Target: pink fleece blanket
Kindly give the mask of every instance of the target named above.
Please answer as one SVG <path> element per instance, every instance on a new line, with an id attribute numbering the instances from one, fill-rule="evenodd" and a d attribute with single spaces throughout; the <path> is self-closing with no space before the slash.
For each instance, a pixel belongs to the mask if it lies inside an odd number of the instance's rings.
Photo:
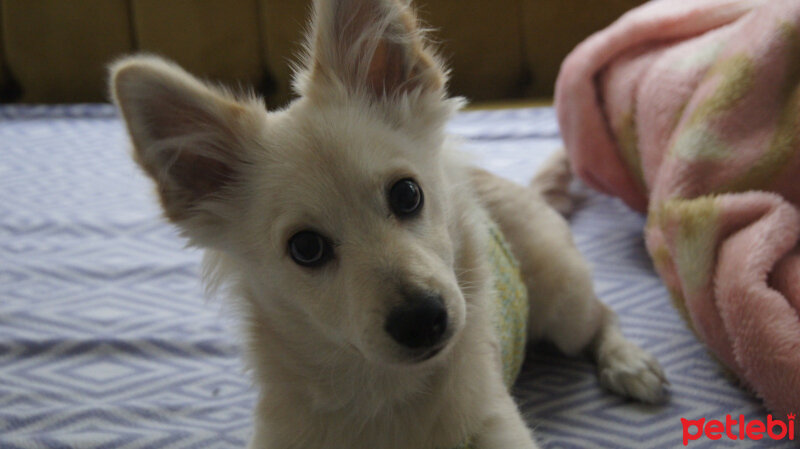
<path id="1" fill-rule="evenodd" d="M 597 189 L 619 197 L 633 208 L 649 214 L 645 234 L 648 251 L 680 311 L 713 353 L 776 412 L 800 412 L 800 251 L 797 246 L 800 229 L 800 0 L 657 0 L 636 8 L 577 47 L 564 63 L 556 88 L 556 105 L 564 142 L 578 176 Z"/>

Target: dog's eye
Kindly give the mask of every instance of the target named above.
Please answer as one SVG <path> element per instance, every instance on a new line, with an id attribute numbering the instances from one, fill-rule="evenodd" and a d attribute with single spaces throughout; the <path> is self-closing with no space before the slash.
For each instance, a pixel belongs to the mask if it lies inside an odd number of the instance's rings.
<path id="1" fill-rule="evenodd" d="M 396 216 L 403 218 L 415 215 L 421 208 L 423 204 L 423 194 L 421 188 L 413 179 L 406 178 L 397 182 L 390 188 L 389 195 L 389 204 L 392 211 Z"/>
<path id="2" fill-rule="evenodd" d="M 295 262 L 302 266 L 311 267 L 320 265 L 327 261 L 332 255 L 332 249 L 327 240 L 318 234 L 312 231 L 301 231 L 291 237 L 289 241 L 289 251 L 290 255 Z"/>

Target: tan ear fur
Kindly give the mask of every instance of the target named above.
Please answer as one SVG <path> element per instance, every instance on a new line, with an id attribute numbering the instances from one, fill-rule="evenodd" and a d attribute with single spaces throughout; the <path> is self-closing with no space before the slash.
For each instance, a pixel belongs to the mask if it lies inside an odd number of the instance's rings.
<path id="1" fill-rule="evenodd" d="M 312 82 L 321 85 L 339 82 L 350 92 L 363 92 L 375 99 L 393 99 L 406 94 L 432 93 L 442 95 L 446 81 L 446 74 L 441 63 L 425 45 L 424 32 L 420 27 L 416 16 L 407 2 L 398 0 L 337 0 L 315 2 L 315 15 L 311 28 L 313 32 L 309 39 L 309 54 L 307 63 L 308 81 L 300 79 L 299 88 L 304 95 L 309 93 L 305 85 Z"/>
<path id="2" fill-rule="evenodd" d="M 119 61 L 111 66 L 111 94 L 123 116 L 134 147 L 134 158 L 155 182 L 166 216 L 176 222 L 202 217 L 207 222 L 217 219 L 205 203 L 220 196 L 236 180 L 238 168 L 247 160 L 245 144 L 249 130 L 265 113 L 263 105 L 255 100 L 239 101 L 224 91 L 204 84 L 174 64 L 153 56 L 135 56 Z"/>

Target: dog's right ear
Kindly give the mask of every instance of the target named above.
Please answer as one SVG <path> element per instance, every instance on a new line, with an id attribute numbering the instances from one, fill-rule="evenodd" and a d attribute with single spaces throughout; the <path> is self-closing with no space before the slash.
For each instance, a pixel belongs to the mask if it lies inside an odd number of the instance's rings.
<path id="1" fill-rule="evenodd" d="M 257 100 L 239 101 L 226 92 L 204 84 L 176 65 L 153 56 L 135 56 L 120 60 L 111 66 L 111 94 L 124 119 L 134 147 L 134 157 L 147 174 L 155 181 L 162 205 L 167 217 L 180 226 L 185 233 L 197 243 L 220 231 L 219 227 L 234 214 L 229 201 L 241 169 L 247 161 L 247 142 L 253 138 L 265 116 L 265 107 Z"/>

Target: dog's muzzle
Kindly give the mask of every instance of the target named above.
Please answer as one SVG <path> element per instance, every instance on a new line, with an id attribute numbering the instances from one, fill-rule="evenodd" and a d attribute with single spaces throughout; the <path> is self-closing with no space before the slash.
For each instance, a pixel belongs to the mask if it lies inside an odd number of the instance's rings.
<path id="1" fill-rule="evenodd" d="M 390 311 L 385 324 L 385 330 L 397 343 L 420 354 L 423 359 L 431 358 L 442 348 L 448 328 L 448 314 L 441 296 L 428 293 L 407 295 L 404 302 Z"/>

